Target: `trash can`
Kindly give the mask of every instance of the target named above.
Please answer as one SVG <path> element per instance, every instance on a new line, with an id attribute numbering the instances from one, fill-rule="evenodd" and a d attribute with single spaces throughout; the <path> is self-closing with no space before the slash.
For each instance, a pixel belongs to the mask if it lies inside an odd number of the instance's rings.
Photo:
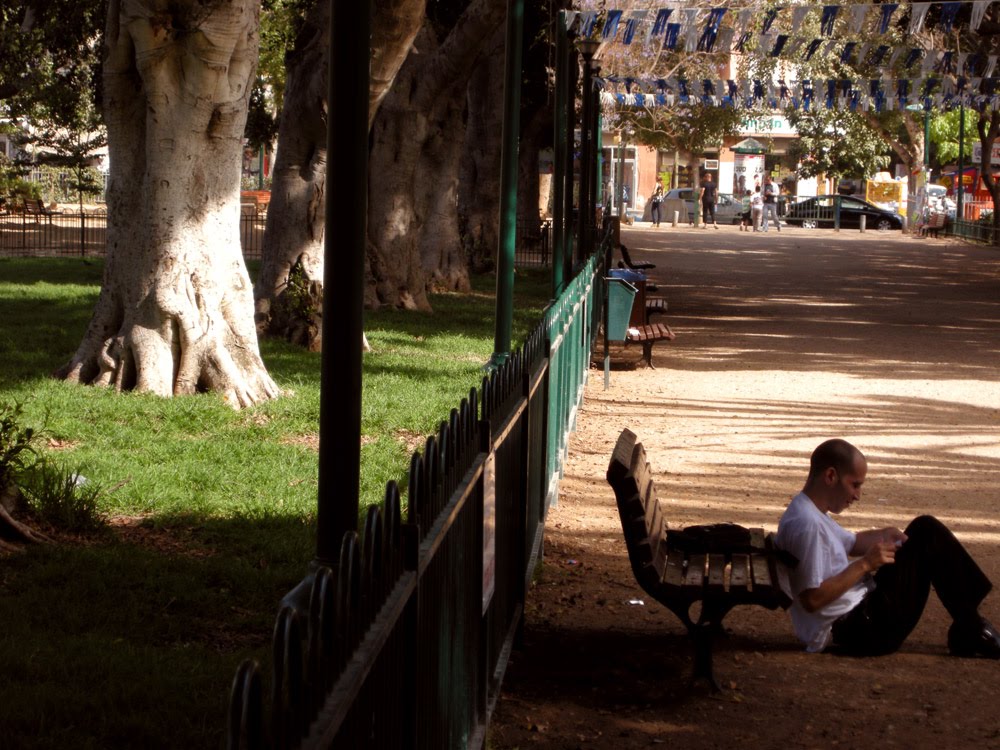
<path id="1" fill-rule="evenodd" d="M 620 268 L 618 269 L 611 269 L 607 272 L 609 277 L 622 280 L 627 281 L 634 285 L 646 280 L 646 274 L 640 271 L 630 269 Z"/>
<path id="2" fill-rule="evenodd" d="M 606 340 L 624 341 L 627 334 L 634 298 L 639 290 L 627 281 L 620 278 L 608 277 L 606 281 L 607 285 L 607 327 Z"/>

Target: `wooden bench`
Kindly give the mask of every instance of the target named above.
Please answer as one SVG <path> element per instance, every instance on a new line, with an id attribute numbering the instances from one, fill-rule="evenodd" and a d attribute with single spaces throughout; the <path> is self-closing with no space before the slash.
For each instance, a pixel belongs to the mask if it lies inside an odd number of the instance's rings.
<path id="1" fill-rule="evenodd" d="M 760 529 L 748 529 L 732 524 L 688 527 L 682 530 L 669 529 L 665 514 L 657 496 L 644 449 L 630 430 L 624 429 L 613 451 L 607 473 L 607 480 L 614 490 L 631 565 L 636 580 L 645 592 L 671 610 L 686 627 L 694 645 L 694 680 L 704 676 L 715 691 L 720 690 L 712 669 L 712 642 L 729 610 L 740 604 L 753 604 L 772 609 L 789 607 L 791 603 L 780 582 L 786 574 L 785 562 L 794 564 L 794 560 L 778 560 L 786 554 L 778 552 L 773 545 L 773 536 Z M 701 601 L 701 611 L 696 621 L 690 615 L 692 604 Z"/>
<path id="2" fill-rule="evenodd" d="M 667 299 L 664 297 L 651 297 L 647 296 L 645 299 L 645 309 L 647 322 L 650 318 L 650 316 L 658 314 L 666 314 L 668 307 Z"/>
<path id="3" fill-rule="evenodd" d="M 262 216 L 266 214 L 271 197 L 270 191 L 257 190 L 259 191 L 241 191 L 241 204 L 252 205 L 254 208 L 254 213 L 258 216 Z"/>
<path id="4" fill-rule="evenodd" d="M 52 210 L 46 207 L 44 203 L 41 199 L 25 199 L 23 210 L 25 217 L 29 216 L 34 217 L 35 222 L 38 223 L 41 217 L 45 217 L 50 225 L 54 215 L 58 215 L 62 212 Z"/>
<path id="5" fill-rule="evenodd" d="M 921 236 L 932 236 L 937 237 L 941 229 L 944 228 L 946 221 L 946 214 L 942 212 L 936 212 L 931 214 L 927 223 L 920 228 L 920 232 Z"/>
<path id="6" fill-rule="evenodd" d="M 630 343 L 639 343 L 643 350 L 642 359 L 648 367 L 654 368 L 651 359 L 653 345 L 659 341 L 673 341 L 677 335 L 664 323 L 650 323 L 644 325 L 631 327 L 627 330 L 626 341 Z"/>
<path id="7" fill-rule="evenodd" d="M 636 263 L 632 261 L 627 246 L 619 242 L 619 248 L 622 258 L 622 264 L 632 270 L 646 270 L 655 268 L 655 264 L 650 262 L 640 262 Z M 620 263 L 619 267 L 622 267 Z"/>
<path id="8" fill-rule="evenodd" d="M 644 279 L 634 283 L 638 291 L 633 302 L 633 306 L 625 341 L 627 346 L 631 344 L 639 344 L 642 348 L 642 355 L 641 360 L 650 368 L 654 367 L 651 360 L 653 347 L 658 341 L 672 341 L 677 337 L 666 323 L 650 323 L 646 295 L 649 285 Z"/>

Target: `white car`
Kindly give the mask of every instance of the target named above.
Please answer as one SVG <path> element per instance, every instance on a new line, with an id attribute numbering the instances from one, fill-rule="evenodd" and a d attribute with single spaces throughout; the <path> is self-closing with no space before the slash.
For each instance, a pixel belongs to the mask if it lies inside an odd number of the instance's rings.
<path id="1" fill-rule="evenodd" d="M 668 222 L 672 220 L 672 211 L 680 209 L 669 207 L 672 205 L 677 206 L 676 201 L 683 201 L 687 209 L 687 221 L 692 224 L 694 219 L 696 193 L 693 188 L 675 188 L 666 192 L 663 206 L 666 210 L 662 221 Z M 735 199 L 733 195 L 720 193 L 717 198 L 716 207 L 716 222 L 723 224 L 739 223 L 742 211 L 742 203 Z M 684 220 L 683 214 L 680 218 Z"/>

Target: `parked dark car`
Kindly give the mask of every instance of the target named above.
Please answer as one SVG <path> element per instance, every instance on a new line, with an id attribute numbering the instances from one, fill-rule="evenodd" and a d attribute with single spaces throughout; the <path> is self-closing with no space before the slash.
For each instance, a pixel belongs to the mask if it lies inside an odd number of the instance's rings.
<path id="1" fill-rule="evenodd" d="M 840 201 L 840 226 L 847 228 L 859 228 L 861 215 L 866 216 L 866 228 L 879 230 L 902 229 L 904 221 L 899 214 L 882 209 L 864 200 L 855 197 L 841 196 Z M 835 222 L 835 209 L 834 196 L 818 196 L 793 204 L 784 218 L 788 224 L 801 226 L 805 228 L 826 227 L 833 227 Z"/>

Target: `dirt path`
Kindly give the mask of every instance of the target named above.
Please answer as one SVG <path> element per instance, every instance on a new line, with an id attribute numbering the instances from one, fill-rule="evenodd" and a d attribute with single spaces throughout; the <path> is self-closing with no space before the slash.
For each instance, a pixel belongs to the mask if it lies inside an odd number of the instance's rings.
<path id="1" fill-rule="evenodd" d="M 786 614 L 744 606 L 725 620 L 732 634 L 716 646 L 715 668 L 726 693 L 713 697 L 701 686 L 689 692 L 690 648 L 680 622 L 640 590 L 631 575 L 612 493 L 603 478 L 611 448 L 622 427 L 633 428 L 646 447 L 672 527 L 724 521 L 774 529 L 786 502 L 802 486 L 809 453 L 825 437 L 844 436 L 868 454 L 869 474 L 863 501 L 840 519 L 850 529 L 903 524 L 919 513 L 934 513 L 953 528 L 996 583 L 1000 574 L 1000 250 L 889 234 L 796 230 L 751 235 L 729 227 L 718 230 L 632 228 L 622 237 L 634 256 L 658 264 L 650 274 L 670 300 L 669 322 L 679 338 L 654 350 L 655 370 L 612 371 L 610 391 L 603 391 L 603 374 L 593 369 L 559 500 L 548 518 L 544 571 L 529 595 L 524 648 L 513 655 L 491 731 L 491 748 L 634 748 L 665 744 L 686 748 L 792 748 L 865 747 L 1000 748 L 1000 663 L 948 658 L 944 642 L 949 618 L 933 594 L 924 617 L 899 654 L 870 660 L 805 654 L 794 639 Z M 987 598 L 983 614 L 1000 622 L 1000 591 Z"/>

